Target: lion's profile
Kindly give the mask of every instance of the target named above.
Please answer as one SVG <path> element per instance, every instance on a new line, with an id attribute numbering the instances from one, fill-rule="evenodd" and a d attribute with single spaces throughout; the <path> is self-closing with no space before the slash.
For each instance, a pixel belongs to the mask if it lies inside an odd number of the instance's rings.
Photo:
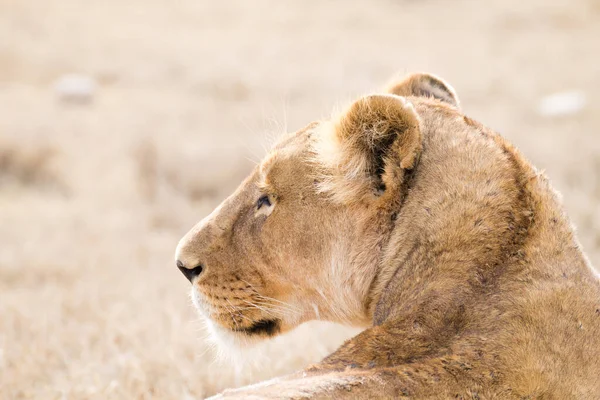
<path id="1" fill-rule="evenodd" d="M 498 134 L 460 113 L 457 96 L 448 84 L 429 74 L 415 74 L 391 86 L 385 93 L 363 97 L 334 119 L 314 123 L 282 139 L 235 192 L 182 239 L 176 252 L 177 264 L 192 283 L 193 300 L 217 335 L 238 341 L 263 339 L 290 330 L 305 321 L 320 318 L 367 328 L 318 364 L 296 374 L 222 394 L 226 396 L 281 398 L 509 398 L 600 399 L 600 283 L 580 248 L 569 221 L 549 181 Z"/>

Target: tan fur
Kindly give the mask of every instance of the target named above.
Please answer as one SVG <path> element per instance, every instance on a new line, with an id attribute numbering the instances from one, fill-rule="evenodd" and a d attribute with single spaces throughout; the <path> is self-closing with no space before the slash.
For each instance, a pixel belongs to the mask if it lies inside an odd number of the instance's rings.
<path id="1" fill-rule="evenodd" d="M 238 190 L 180 241 L 176 256 L 188 269 L 203 264 L 203 273 L 192 281 L 198 307 L 220 333 L 231 338 L 256 340 L 292 329 L 303 321 L 320 318 L 367 328 L 321 362 L 291 376 L 224 393 L 223 397 L 258 398 L 433 398 L 600 399 L 600 284 L 579 245 L 558 197 L 544 176 L 526 161 L 505 139 L 459 112 L 457 96 L 448 84 L 431 75 L 417 74 L 389 87 L 389 93 L 363 97 L 334 119 L 313 124 L 282 139 Z M 268 193 L 271 207 L 257 209 L 257 199 Z"/>

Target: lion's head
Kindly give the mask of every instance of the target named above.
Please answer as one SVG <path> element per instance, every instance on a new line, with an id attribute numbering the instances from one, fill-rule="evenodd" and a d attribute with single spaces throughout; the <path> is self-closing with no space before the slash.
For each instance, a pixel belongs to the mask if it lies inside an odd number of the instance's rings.
<path id="1" fill-rule="evenodd" d="M 234 193 L 181 239 L 176 252 L 177 266 L 191 282 L 193 301 L 215 333 L 240 339 L 265 338 L 287 331 L 308 320 L 321 319 L 356 325 L 367 325 L 373 316 L 374 284 L 378 271 L 377 267 L 406 192 L 412 171 L 418 163 L 422 147 L 420 119 L 411 102 L 420 97 L 428 97 L 439 106 L 450 108 L 457 106 L 458 101 L 451 87 L 438 78 L 425 74 L 415 74 L 391 86 L 387 93 L 366 96 L 353 103 L 346 111 L 328 121 L 316 122 L 295 133 L 284 136 Z"/>

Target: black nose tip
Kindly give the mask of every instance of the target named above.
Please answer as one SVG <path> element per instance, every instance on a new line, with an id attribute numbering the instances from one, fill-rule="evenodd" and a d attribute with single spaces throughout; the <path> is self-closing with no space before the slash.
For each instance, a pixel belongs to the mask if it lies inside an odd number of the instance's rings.
<path id="1" fill-rule="evenodd" d="M 203 270 L 203 266 L 199 265 L 194 268 L 190 269 L 186 268 L 182 262 L 178 260 L 177 260 L 176 264 L 179 269 L 191 283 L 193 279 L 201 274 Z"/>

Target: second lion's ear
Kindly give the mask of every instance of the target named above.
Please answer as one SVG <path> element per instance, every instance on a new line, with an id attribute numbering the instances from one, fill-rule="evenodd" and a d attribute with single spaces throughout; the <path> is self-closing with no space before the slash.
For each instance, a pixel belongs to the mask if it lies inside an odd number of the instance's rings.
<path id="1" fill-rule="evenodd" d="M 334 198 L 346 203 L 372 199 L 380 197 L 387 192 L 395 194 L 404 180 L 405 171 L 414 168 L 421 153 L 422 143 L 419 119 L 413 106 L 405 98 L 393 95 L 372 95 L 361 98 L 354 103 L 334 121 L 329 132 L 324 134 L 321 143 L 317 147 L 317 154 L 321 164 L 326 167 L 328 177 L 323 183 L 325 190 Z"/>
<path id="2" fill-rule="evenodd" d="M 387 88 L 386 92 L 397 95 L 402 96 L 432 97 L 457 107 L 459 106 L 459 99 L 451 85 L 450 85 L 442 79 L 433 75 L 425 73 L 415 73 L 399 81 L 394 82 Z"/>

